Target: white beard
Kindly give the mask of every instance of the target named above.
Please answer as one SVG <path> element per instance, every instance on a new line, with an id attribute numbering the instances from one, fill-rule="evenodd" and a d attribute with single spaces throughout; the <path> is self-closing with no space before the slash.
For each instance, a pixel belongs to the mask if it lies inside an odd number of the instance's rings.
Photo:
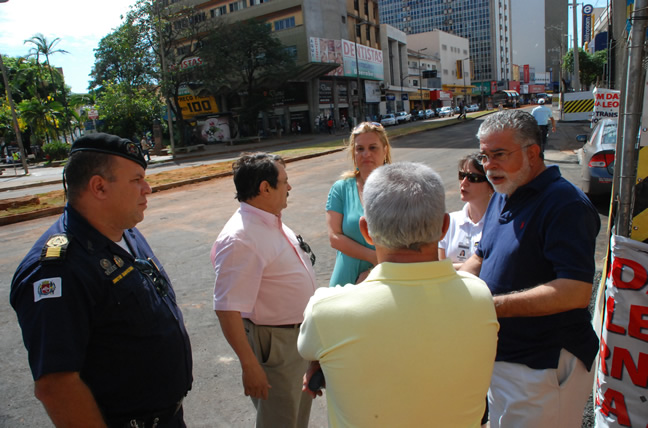
<path id="1" fill-rule="evenodd" d="M 519 171 L 515 173 L 507 173 L 500 171 L 487 171 L 487 177 L 490 178 L 491 174 L 496 176 L 505 178 L 504 182 L 497 185 L 493 184 L 495 191 L 510 196 L 521 186 L 525 184 L 528 180 L 528 178 L 531 174 L 531 168 L 526 153 L 524 153 L 523 160 L 523 164 Z"/>

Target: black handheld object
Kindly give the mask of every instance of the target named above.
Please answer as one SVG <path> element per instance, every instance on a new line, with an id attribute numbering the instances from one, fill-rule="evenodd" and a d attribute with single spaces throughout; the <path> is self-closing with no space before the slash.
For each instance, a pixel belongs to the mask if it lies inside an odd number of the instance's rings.
<path id="1" fill-rule="evenodd" d="M 315 392 L 325 387 L 325 380 L 323 372 L 321 368 L 320 368 L 313 374 L 308 383 L 308 387 L 311 391 Z"/>

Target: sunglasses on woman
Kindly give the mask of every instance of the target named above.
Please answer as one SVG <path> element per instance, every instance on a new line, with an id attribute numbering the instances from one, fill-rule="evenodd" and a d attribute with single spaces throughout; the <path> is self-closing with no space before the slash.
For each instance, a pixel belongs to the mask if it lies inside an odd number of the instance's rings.
<path id="1" fill-rule="evenodd" d="M 470 183 L 480 183 L 485 182 L 487 181 L 487 177 L 485 175 L 460 171 L 459 171 L 458 175 L 459 181 L 463 181 L 466 177 Z"/>

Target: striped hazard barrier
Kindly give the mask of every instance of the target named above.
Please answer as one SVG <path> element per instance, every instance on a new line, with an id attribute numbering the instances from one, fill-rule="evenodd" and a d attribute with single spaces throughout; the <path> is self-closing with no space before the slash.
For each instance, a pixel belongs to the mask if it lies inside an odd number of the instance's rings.
<path id="1" fill-rule="evenodd" d="M 635 194 L 633 210 L 633 216 L 631 232 L 631 238 L 637 241 L 644 242 L 648 242 L 648 147 L 642 147 L 639 152 L 637 168 L 637 178 L 634 192 Z"/>
<path id="2" fill-rule="evenodd" d="M 579 121 L 590 120 L 594 110 L 594 96 L 592 91 L 583 91 L 581 92 L 569 92 L 563 94 L 562 105 L 562 120 L 567 121 Z"/>
<path id="3" fill-rule="evenodd" d="M 592 112 L 594 108 L 594 99 L 582 99 L 584 100 L 565 101 L 563 108 L 564 113 L 573 113 L 588 112 Z"/>

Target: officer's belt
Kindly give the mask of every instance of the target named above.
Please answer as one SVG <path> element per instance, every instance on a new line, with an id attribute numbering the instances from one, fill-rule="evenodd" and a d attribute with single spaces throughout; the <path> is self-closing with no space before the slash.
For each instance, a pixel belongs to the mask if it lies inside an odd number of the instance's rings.
<path id="1" fill-rule="evenodd" d="M 132 418 L 126 418 L 122 417 L 118 418 L 107 418 L 108 426 L 111 428 L 154 428 L 162 426 L 170 421 L 179 412 L 182 407 L 183 400 L 181 399 L 180 401 L 164 410 L 147 415 L 139 416 Z"/>

